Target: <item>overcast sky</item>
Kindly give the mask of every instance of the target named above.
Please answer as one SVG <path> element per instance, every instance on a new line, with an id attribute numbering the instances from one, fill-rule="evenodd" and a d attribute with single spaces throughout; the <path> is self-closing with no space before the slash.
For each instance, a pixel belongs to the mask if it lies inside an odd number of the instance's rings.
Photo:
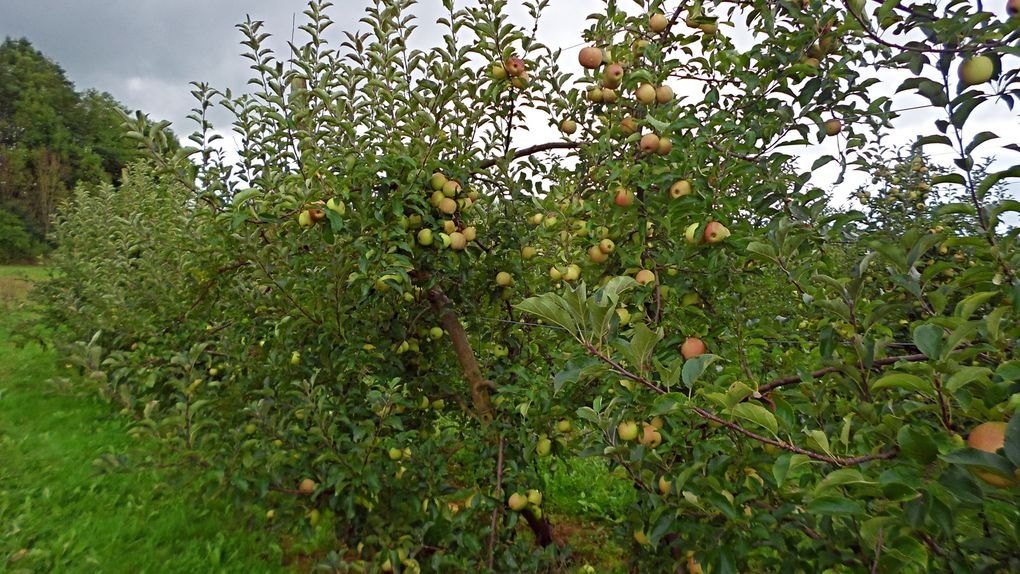
<path id="1" fill-rule="evenodd" d="M 62 66 L 79 90 L 93 88 L 108 92 L 131 109 L 139 109 L 158 119 L 171 120 L 175 133 L 184 138 L 195 126 L 185 118 L 194 103 L 188 83 L 203 80 L 215 87 L 242 90 L 249 75 L 248 60 L 242 58 L 241 35 L 235 26 L 249 17 L 266 22 L 266 30 L 275 37 L 268 43 L 280 53 L 285 51 L 295 13 L 300 26 L 307 0 L 0 0 L 0 36 L 28 38 L 38 49 Z M 603 5 L 599 0 L 553 0 L 539 30 L 539 40 L 552 47 L 572 47 L 564 52 L 564 65 L 577 69 L 576 54 L 586 15 Z M 1005 138 L 1020 132 L 1017 114 L 984 105 L 974 117 L 979 123 L 967 130 L 992 129 Z M 368 0 L 337 0 L 329 13 L 336 23 L 326 34 L 336 40 L 341 31 L 356 28 Z M 888 140 L 903 145 L 920 132 L 931 133 L 933 117 L 930 110 L 907 113 L 895 124 L 901 128 Z M 442 9 L 440 0 L 422 0 L 415 9 L 420 26 L 415 47 L 431 45 L 430 28 Z M 836 138 L 828 138 L 821 144 L 802 149 L 801 169 L 807 169 L 817 156 L 836 153 Z M 534 131 L 521 139 L 522 145 L 559 136 L 552 130 L 536 125 Z M 828 188 L 837 173 L 831 167 L 816 174 L 816 184 Z M 875 88 L 876 93 L 891 95 L 900 80 L 892 77 Z M 212 116 L 219 132 L 229 135 L 228 118 L 223 113 Z M 836 195 L 844 201 L 853 185 L 864 180 L 856 175 Z M 952 159 L 946 147 L 931 150 L 943 163 Z M 925 101 L 903 96 L 896 107 L 907 107 Z M 518 6 L 520 22 L 529 22 L 526 13 Z M 986 153 L 994 153 L 993 144 L 985 144 Z"/>

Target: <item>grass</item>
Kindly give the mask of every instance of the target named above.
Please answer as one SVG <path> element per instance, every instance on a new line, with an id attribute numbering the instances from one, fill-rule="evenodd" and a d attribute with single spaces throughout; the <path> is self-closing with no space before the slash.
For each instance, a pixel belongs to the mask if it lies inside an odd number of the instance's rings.
<path id="1" fill-rule="evenodd" d="M 45 269 L 29 267 L 0 268 L 0 331 L 0 573 L 69 572 L 110 573 L 283 572 L 283 553 L 271 531 L 245 529 L 242 511 L 210 496 L 217 482 L 192 466 L 185 466 L 154 439 L 132 438 L 129 420 L 113 413 L 108 405 L 53 382 L 60 374 L 55 353 L 34 343 L 22 344 L 14 337 L 17 324 L 32 318 L 22 299 L 35 280 L 45 277 Z"/>

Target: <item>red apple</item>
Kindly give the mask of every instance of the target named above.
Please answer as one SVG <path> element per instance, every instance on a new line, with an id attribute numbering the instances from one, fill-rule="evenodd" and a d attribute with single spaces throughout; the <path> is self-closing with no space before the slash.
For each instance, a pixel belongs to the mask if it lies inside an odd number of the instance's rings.
<path id="1" fill-rule="evenodd" d="M 686 339 L 684 343 L 681 346 L 681 353 L 684 359 L 690 359 L 706 353 L 707 349 L 703 341 L 695 337 L 691 337 Z"/>
<path id="2" fill-rule="evenodd" d="M 602 64 L 603 58 L 602 51 L 598 48 L 589 46 L 581 49 L 578 59 L 580 64 L 587 69 L 596 69 Z"/>
<path id="3" fill-rule="evenodd" d="M 704 240 L 709 243 L 718 243 L 730 236 L 730 231 L 720 223 L 716 221 L 711 221 L 706 226 L 703 236 Z"/>

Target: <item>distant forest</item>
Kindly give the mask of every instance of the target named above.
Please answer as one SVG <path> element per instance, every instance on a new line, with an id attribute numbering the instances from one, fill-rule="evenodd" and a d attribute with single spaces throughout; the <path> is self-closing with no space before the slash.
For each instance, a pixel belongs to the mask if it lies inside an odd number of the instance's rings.
<path id="1" fill-rule="evenodd" d="M 61 67 L 38 50 L 26 39 L 8 39 L 0 47 L 0 262 L 32 259 L 45 249 L 51 216 L 56 206 L 78 184 L 118 183 L 123 168 L 140 156 L 135 142 L 126 139 L 121 112 L 126 109 L 109 94 L 90 89 L 78 93 Z"/>

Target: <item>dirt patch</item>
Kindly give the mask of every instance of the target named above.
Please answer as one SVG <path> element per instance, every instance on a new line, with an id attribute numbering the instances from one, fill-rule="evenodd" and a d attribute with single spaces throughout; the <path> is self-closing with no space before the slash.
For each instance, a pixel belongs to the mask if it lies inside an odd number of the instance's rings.
<path id="1" fill-rule="evenodd" d="M 9 277 L 0 277 L 0 301 L 9 302 L 24 298 L 33 287 L 34 283 L 30 281 L 22 279 Z"/>

